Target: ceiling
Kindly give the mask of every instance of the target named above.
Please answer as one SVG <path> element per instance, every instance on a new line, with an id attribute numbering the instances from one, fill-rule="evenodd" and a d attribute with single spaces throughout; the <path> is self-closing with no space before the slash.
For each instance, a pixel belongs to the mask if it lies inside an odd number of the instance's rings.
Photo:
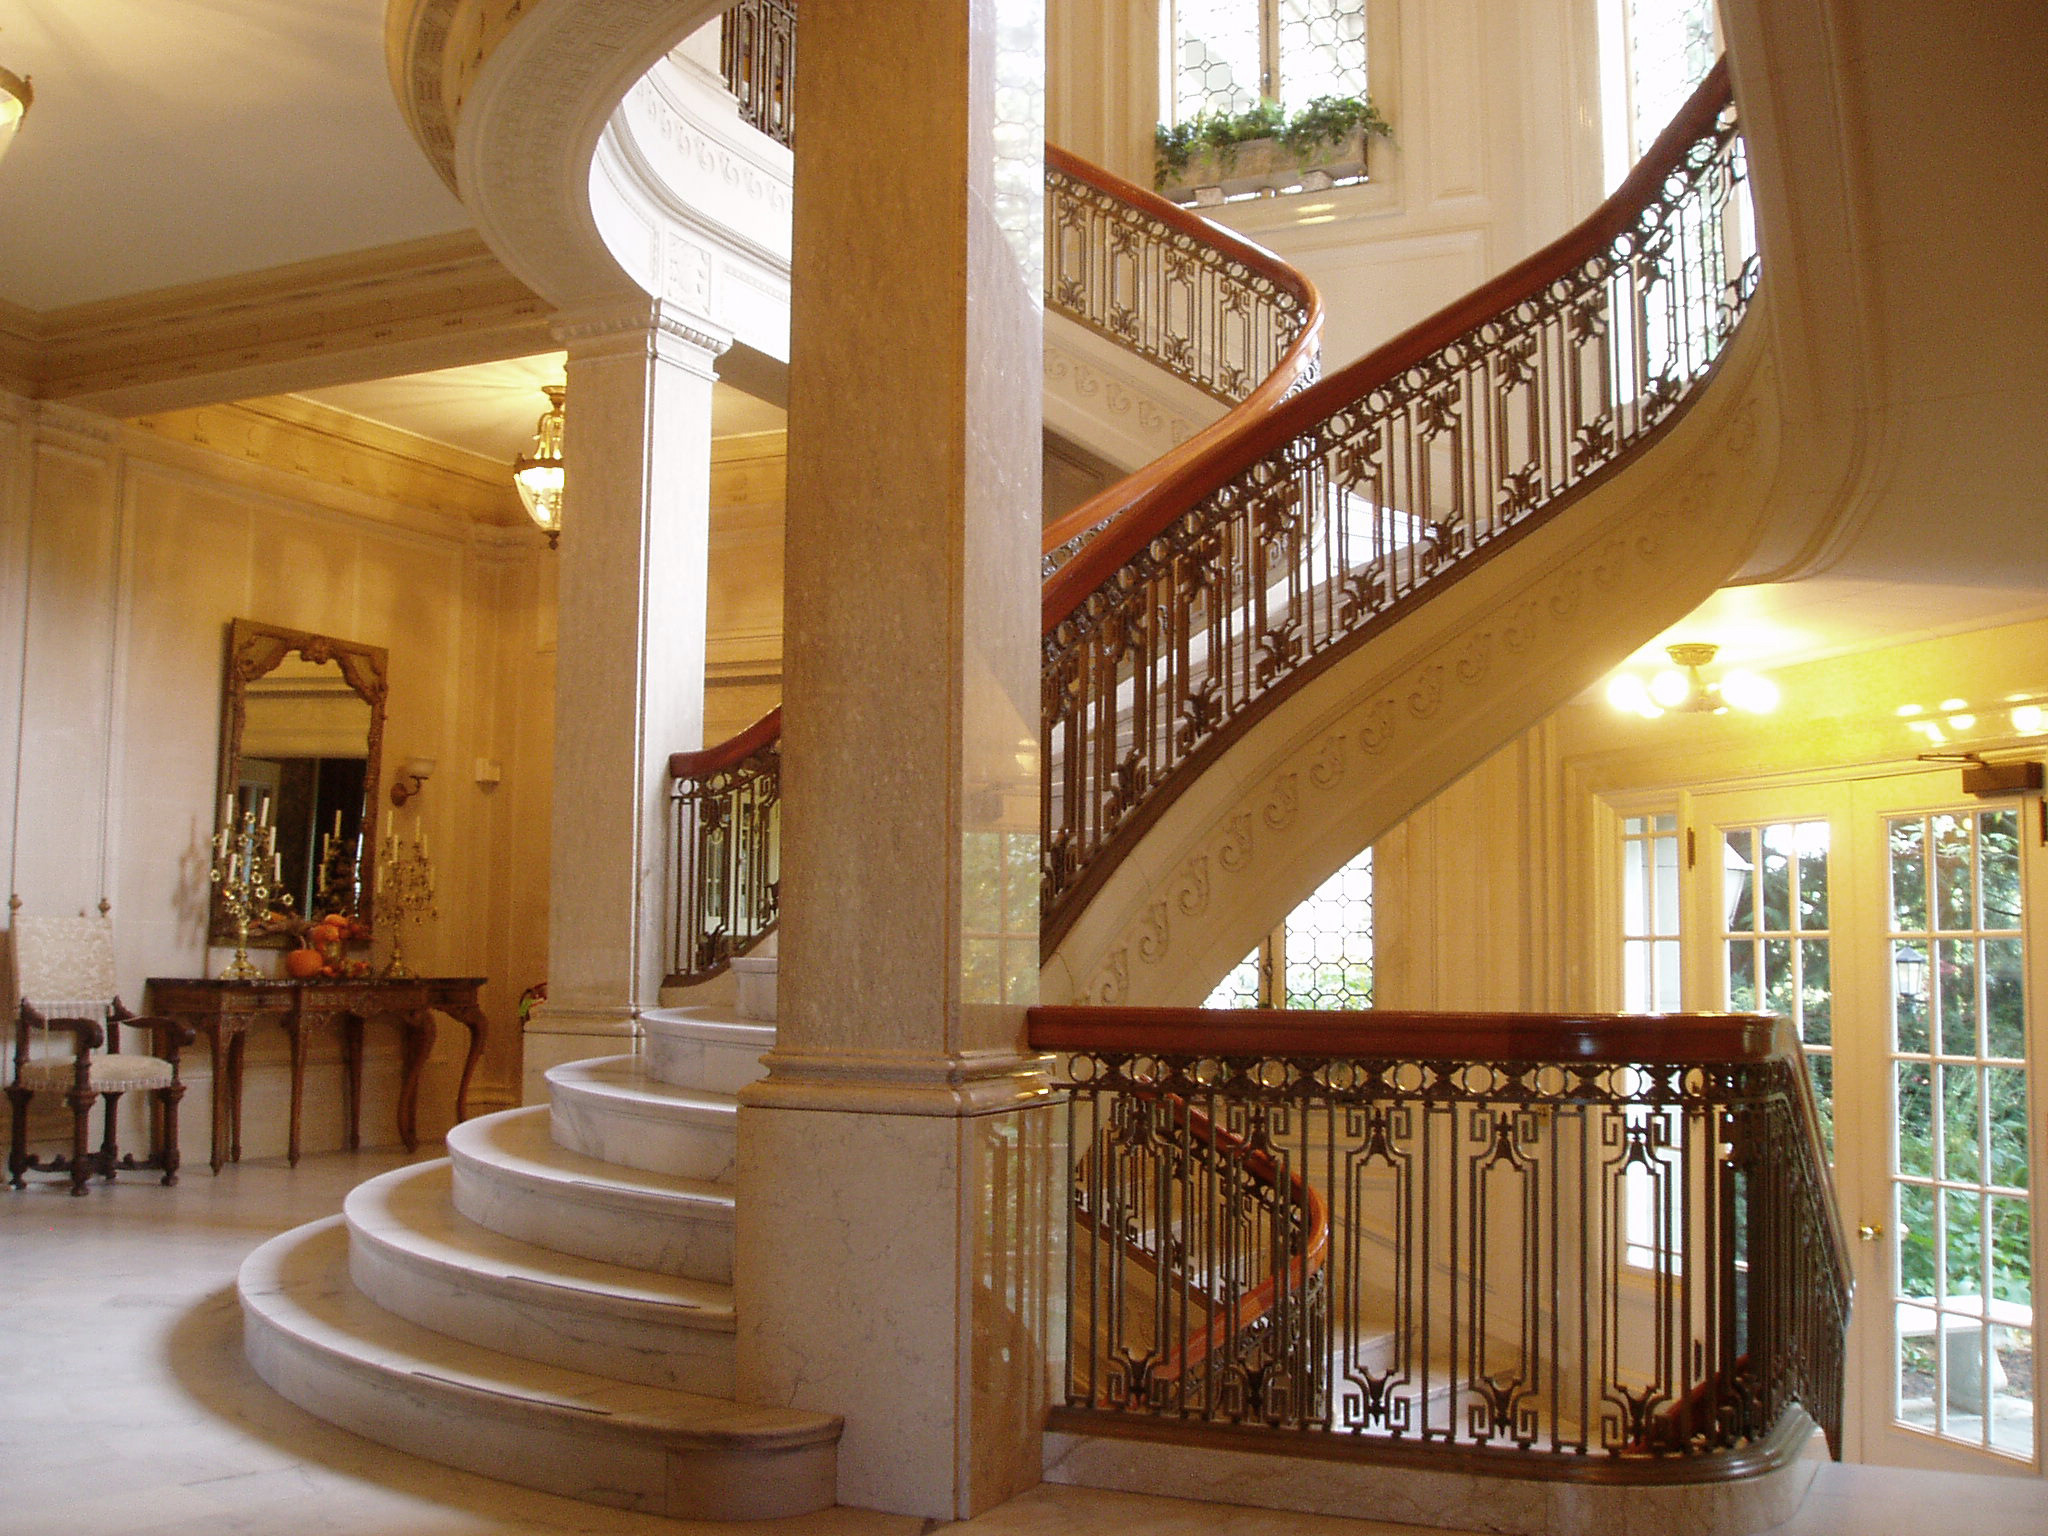
<path id="1" fill-rule="evenodd" d="M 563 381 L 566 353 L 555 353 L 302 392 L 300 397 L 509 465 L 531 447 L 538 417 L 548 407 L 541 386 Z M 713 388 L 713 435 L 717 437 L 783 429 L 786 412 L 719 382 Z M 567 402 L 567 420 L 574 424 L 574 397 Z"/>
<path id="2" fill-rule="evenodd" d="M 388 82 L 383 49 L 384 0 L 0 0 L 0 65 L 34 79 L 35 106 L 0 169 L 0 300 L 41 311 L 468 229 L 467 213 L 434 173 L 404 125 Z"/>
<path id="3" fill-rule="evenodd" d="M 383 51 L 384 0 L 0 0 L 0 65 L 35 78 L 34 113 L 0 169 L 0 301 L 43 311 L 465 229 L 470 221 L 409 136 L 390 91 Z M 1828 576 L 1795 584 L 1728 589 L 1638 655 L 1655 660 L 1674 639 L 1714 640 L 1730 664 L 1806 659 L 2036 615 L 2042 611 L 2041 542 L 2029 535 L 2040 478 L 1970 488 L 2010 526 L 2001 537 L 1976 540 L 1981 569 L 1956 570 L 1948 520 L 1899 514 L 1954 501 L 1957 462 L 1977 470 L 2004 457 L 1973 441 L 1969 450 L 1917 454 L 1951 478 L 1933 487 L 1902 473 L 1887 488 L 1891 510 Z M 543 402 L 538 385 L 561 377 L 560 353 L 313 391 L 309 399 L 506 464 L 526 448 Z M 720 385 L 713 428 L 720 435 L 781 427 L 783 412 Z M 1910 236 L 1937 238 L 1942 220 L 1921 218 L 1918 227 L 1887 230 L 1904 276 L 1886 275 L 1894 312 L 1916 312 L 1897 300 L 1905 279 L 1928 264 Z M 1952 390 L 1957 348 L 1939 343 L 1949 327 L 1930 326 L 1938 341 L 1896 348 L 1910 363 L 1917 348 L 1940 369 L 1919 392 L 1930 398 Z M 1930 170 L 1908 196 L 1886 198 L 1885 210 L 1946 207 L 1924 195 L 1940 179 Z M 2039 389 L 2000 375 L 1989 394 L 2031 409 Z M 2025 436 L 2021 422 L 1986 413 L 1979 379 L 1976 421 L 1995 420 L 2010 442 Z M 2038 350 L 1985 344 L 1969 355 L 2038 358 Z"/>

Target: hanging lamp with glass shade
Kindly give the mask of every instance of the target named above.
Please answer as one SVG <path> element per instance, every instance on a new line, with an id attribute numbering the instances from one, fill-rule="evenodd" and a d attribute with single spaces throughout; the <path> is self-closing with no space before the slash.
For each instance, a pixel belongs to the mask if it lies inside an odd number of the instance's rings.
<path id="1" fill-rule="evenodd" d="M 565 485 L 563 450 L 565 385 L 543 385 L 550 406 L 537 422 L 534 442 L 530 453 L 514 461 L 513 478 L 522 502 L 538 527 L 546 533 L 550 549 L 556 547 L 560 529 Z"/>
<path id="2" fill-rule="evenodd" d="M 34 94 L 31 81 L 0 66 L 0 157 L 4 157 L 15 136 L 16 131 L 32 105 Z"/>

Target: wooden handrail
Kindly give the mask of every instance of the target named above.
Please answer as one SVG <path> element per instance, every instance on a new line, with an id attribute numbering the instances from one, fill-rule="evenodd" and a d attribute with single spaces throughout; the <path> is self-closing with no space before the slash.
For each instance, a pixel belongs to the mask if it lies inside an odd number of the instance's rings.
<path id="1" fill-rule="evenodd" d="M 1108 528 L 1044 583 L 1041 632 L 1050 634 L 1089 596 L 1187 509 L 1299 435 L 1423 361 L 1478 324 L 1509 309 L 1575 269 L 1629 228 L 1693 143 L 1707 132 L 1733 99 L 1724 55 L 1618 188 L 1584 222 L 1457 301 L 1233 433 L 1226 446 L 1214 446 L 1195 458 L 1169 456 L 1138 476 L 1146 483 L 1123 504 L 1116 527 Z"/>
<path id="2" fill-rule="evenodd" d="M 1225 448 L 1284 402 L 1290 392 L 1311 375 L 1318 361 L 1325 309 L 1319 292 L 1306 276 L 1254 242 L 1047 142 L 1045 149 L 1047 166 L 1137 208 L 1140 212 L 1248 267 L 1299 299 L 1306 313 L 1302 328 L 1270 374 L 1237 405 L 1165 454 L 1080 504 L 1045 527 L 1042 548 L 1047 555 L 1088 531 L 1154 502 L 1162 487 L 1176 482 L 1190 467 Z M 1046 585 L 1049 594 L 1058 576 Z"/>
<path id="3" fill-rule="evenodd" d="M 1550 1064 L 1729 1065 L 1799 1058 L 1799 1041 L 1788 1022 L 1768 1015 L 1724 1013 L 1637 1015 L 1589 1013 L 1417 1012 L 1386 1010 L 1319 1011 L 1287 1009 L 1206 1010 L 1199 1008 L 1044 1005 L 1028 1009 L 1028 1040 L 1032 1050 L 1229 1057 L 1351 1059 Z"/>
<path id="4" fill-rule="evenodd" d="M 779 704 L 738 735 L 723 742 L 694 751 L 672 753 L 669 759 L 669 774 L 672 779 L 699 778 L 734 767 L 780 737 L 782 711 Z"/>

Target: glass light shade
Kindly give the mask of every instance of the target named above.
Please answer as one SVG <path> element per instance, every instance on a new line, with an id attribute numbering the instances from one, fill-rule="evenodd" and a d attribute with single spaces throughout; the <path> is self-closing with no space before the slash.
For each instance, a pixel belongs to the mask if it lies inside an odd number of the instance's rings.
<path id="1" fill-rule="evenodd" d="M 1748 713 L 1761 714 L 1770 712 L 1776 708 L 1780 697 L 1778 686 L 1767 678 L 1749 672 L 1735 671 L 1726 675 L 1720 685 L 1720 694 L 1728 705 Z"/>
<path id="2" fill-rule="evenodd" d="M 551 406 L 538 420 L 532 451 L 514 462 L 514 484 L 529 515 L 547 536 L 551 548 L 555 546 L 560 530 L 566 483 L 562 446 L 565 424 L 564 404 L 565 386 L 551 385 L 543 387 Z"/>
<path id="3" fill-rule="evenodd" d="M 1675 709 L 1685 704 L 1692 695 L 1692 680 L 1684 673 L 1671 668 L 1657 673 L 1648 684 L 1648 695 L 1659 705 L 1666 709 Z"/>
<path id="4" fill-rule="evenodd" d="M 33 101 L 32 82 L 0 67 L 0 158 L 4 156 Z"/>
<path id="5" fill-rule="evenodd" d="M 1622 673 L 1616 675 L 1609 683 L 1606 695 L 1609 703 L 1617 709 L 1649 718 L 1658 718 L 1664 712 L 1652 700 L 1641 679 L 1634 674 Z"/>
<path id="6" fill-rule="evenodd" d="M 2048 719 L 2039 705 L 2023 705 L 2011 710 L 2011 722 L 2014 730 L 2020 734 L 2029 735 L 2040 733 L 2043 729 L 2044 719 Z"/>

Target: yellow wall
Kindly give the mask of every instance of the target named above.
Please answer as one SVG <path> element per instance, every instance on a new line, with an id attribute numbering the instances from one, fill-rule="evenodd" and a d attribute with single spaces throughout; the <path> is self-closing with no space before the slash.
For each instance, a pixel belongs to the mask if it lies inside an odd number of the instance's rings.
<path id="1" fill-rule="evenodd" d="M 390 652 L 385 767 L 415 756 L 437 758 L 440 770 L 413 806 L 435 854 L 440 914 L 407 934 L 407 952 L 421 971 L 489 977 L 484 1004 L 498 1026 L 471 1103 L 516 1102 L 519 1067 L 514 1005 L 521 988 L 546 975 L 546 881 L 552 739 L 552 570 L 536 536 L 443 510 L 452 495 L 447 473 L 320 443 L 319 474 L 299 473 L 280 444 L 231 454 L 205 440 L 250 447 L 230 406 L 138 426 L 0 395 L 0 720 L 0 807 L 6 807 L 10 889 L 31 913 L 83 912 L 111 902 L 122 994 L 139 1008 L 147 975 L 210 975 L 225 958 L 205 945 L 207 843 L 214 826 L 225 626 L 241 616 L 383 646 Z M 252 1039 L 246 1153 L 260 1156 L 281 1148 L 282 1040 Z M 335 1042 L 316 1041 L 309 1147 L 338 1135 Z M 444 1023 L 422 1115 L 430 1128 L 447 1117 L 462 1031 Z M 389 1039 L 372 1030 L 377 1061 L 363 1128 L 370 1141 L 391 1140 Z M 187 1155 L 205 1153 L 206 1072 L 193 1067 Z M 476 783 L 477 759 L 501 765 L 495 788 Z"/>

